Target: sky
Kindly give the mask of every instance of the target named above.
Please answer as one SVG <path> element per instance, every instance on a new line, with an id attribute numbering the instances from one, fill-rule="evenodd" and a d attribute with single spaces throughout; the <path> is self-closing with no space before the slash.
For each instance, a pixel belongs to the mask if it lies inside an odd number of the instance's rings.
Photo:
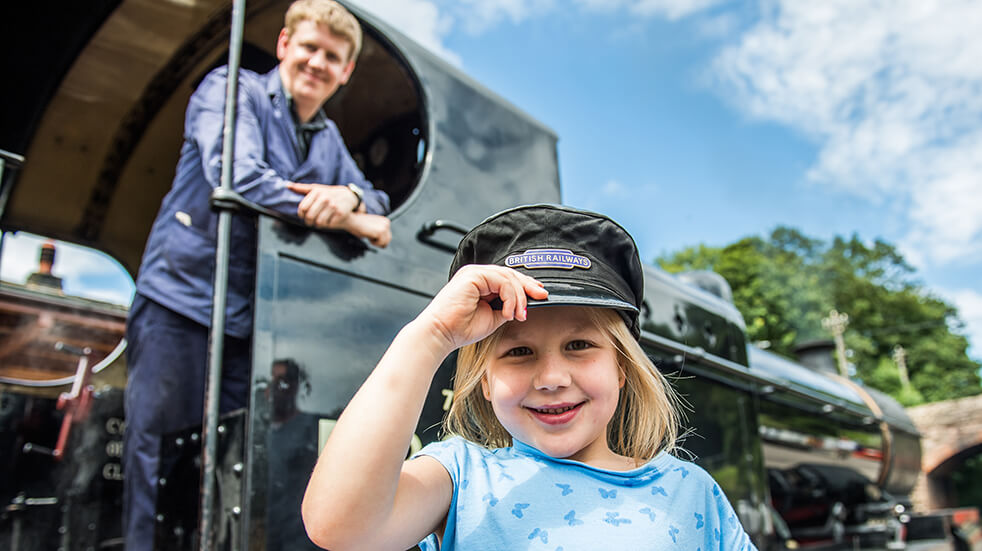
<path id="1" fill-rule="evenodd" d="M 64 294 L 129 306 L 136 286 L 123 267 L 109 256 L 95 250 L 56 241 L 56 252 L 51 274 L 62 278 L 62 287 Z M 37 270 L 41 245 L 50 240 L 24 232 L 13 233 L 5 232 L 2 239 L 2 256 L 0 260 L 0 280 L 21 284 L 25 283 L 29 275 Z"/>
<path id="2" fill-rule="evenodd" d="M 867 242 L 880 238 L 898 247 L 927 290 L 957 307 L 972 345 L 970 356 L 982 360 L 982 241 L 982 38 L 982 1 L 734 0 L 353 0 L 557 132 L 563 203 L 606 213 L 626 227 L 636 239 L 644 261 L 693 245 L 721 246 L 786 225 L 823 240 L 854 235 Z M 87 257 L 88 273 L 66 276 L 66 284 L 124 304 L 132 294 L 132 282 L 114 279 L 111 268 Z M 14 236 L 5 240 L 0 278 L 21 282 L 30 269 L 10 257 L 36 259 L 37 238 Z"/>
<path id="3" fill-rule="evenodd" d="M 381 18 L 557 132 L 563 203 L 602 212 L 623 224 L 636 239 L 644 261 L 694 245 L 721 246 L 786 225 L 823 240 L 854 235 L 869 243 L 878 238 L 897 246 L 928 291 L 956 306 L 972 344 L 971 357 L 982 359 L 982 191 L 982 19 L 982 1 L 824 0 L 815 3 L 792 0 L 356 0 L 352 2 Z"/>

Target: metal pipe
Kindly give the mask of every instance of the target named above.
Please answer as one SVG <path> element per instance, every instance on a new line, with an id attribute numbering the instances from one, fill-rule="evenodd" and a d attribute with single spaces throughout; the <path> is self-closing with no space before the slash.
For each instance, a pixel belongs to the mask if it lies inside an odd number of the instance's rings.
<path id="1" fill-rule="evenodd" d="M 11 173 L 18 170 L 23 164 L 25 159 L 23 156 L 1 149 L 0 150 L 0 218 L 2 218 L 5 211 L 6 204 L 8 200 L 10 192 L 13 186 L 13 177 Z"/>
<path id="2" fill-rule="evenodd" d="M 2 220 L 5 209 L 13 183 L 13 174 L 24 162 L 24 157 L 5 150 L 0 149 L 0 220 Z M 3 246 L 6 235 L 10 232 L 0 231 L 0 263 L 2 259 Z"/>
<path id="3" fill-rule="evenodd" d="M 224 341 L 225 314 L 229 264 L 231 221 L 232 212 L 225 210 L 219 211 L 212 317 L 209 339 L 209 356 L 204 405 L 204 415 L 200 514 L 199 523 L 199 551 L 210 551 L 215 549 L 215 516 L 214 503 L 215 499 L 218 425 Z M 238 78 L 244 29 L 245 0 L 234 0 L 230 33 L 229 55 L 225 110 L 224 116 L 221 185 L 223 189 L 232 190 Z"/>

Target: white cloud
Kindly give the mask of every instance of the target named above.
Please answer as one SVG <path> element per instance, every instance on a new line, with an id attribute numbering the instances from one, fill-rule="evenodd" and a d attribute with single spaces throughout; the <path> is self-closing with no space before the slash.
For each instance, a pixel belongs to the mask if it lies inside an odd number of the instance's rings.
<path id="1" fill-rule="evenodd" d="M 552 11 L 556 6 L 554 0 L 497 0 L 493 1 L 481 0 L 459 0 L 454 3 L 456 13 L 468 32 L 478 34 L 506 20 L 514 24 L 519 23 L 528 18 L 546 14 Z"/>
<path id="2" fill-rule="evenodd" d="M 575 4 L 590 11 L 601 12 L 613 12 L 619 10 L 626 5 L 630 5 L 630 0 L 574 0 Z"/>
<path id="3" fill-rule="evenodd" d="M 696 27 L 701 36 L 714 39 L 719 39 L 730 35 L 735 32 L 739 24 L 739 20 L 735 14 L 729 13 L 722 13 L 714 16 L 702 18 L 696 22 Z"/>
<path id="4" fill-rule="evenodd" d="M 777 1 L 773 10 L 763 10 L 761 21 L 719 54 L 714 64 L 715 75 L 739 107 L 753 116 L 789 125 L 816 140 L 821 151 L 808 177 L 816 183 L 838 187 L 876 202 L 891 202 L 908 206 L 904 215 L 909 229 L 901 244 L 916 264 L 945 263 L 982 254 L 982 124 L 982 40 L 975 37 L 982 26 L 982 3 L 972 0 L 910 2 L 844 0 L 815 2 Z"/>
<path id="5" fill-rule="evenodd" d="M 624 184 L 616 180 L 609 180 L 602 186 L 602 194 L 606 196 L 617 197 L 624 196 L 628 191 Z"/>
<path id="6" fill-rule="evenodd" d="M 965 323 L 965 334 L 973 345 L 969 353 L 973 358 L 982 358 L 982 293 L 967 289 L 942 290 L 941 294 L 958 309 L 960 319 Z"/>
<path id="7" fill-rule="evenodd" d="M 461 65 L 460 56 L 444 45 L 444 39 L 454 25 L 454 19 L 439 8 L 436 3 L 428 0 L 352 0 L 352 2 L 370 12 L 405 34 L 430 51 L 457 66 Z"/>
<path id="8" fill-rule="evenodd" d="M 566 3 L 550 0 L 457 0 L 452 2 L 437 0 L 351 0 L 351 2 L 385 21 L 429 50 L 458 66 L 463 65 L 461 56 L 445 45 L 445 39 L 454 28 L 458 26 L 468 33 L 479 34 L 505 22 L 517 24 L 534 17 L 553 16 L 560 10 L 580 9 L 590 12 L 603 12 L 610 13 L 625 10 L 634 15 L 646 18 L 662 18 L 673 21 L 695 14 L 722 3 L 727 0 L 574 0 L 572 8 Z M 723 18 L 709 22 L 702 31 L 715 34 L 732 25 L 732 20 Z"/>
<path id="9" fill-rule="evenodd" d="M 630 10 L 637 15 L 648 16 L 662 17 L 671 21 L 674 21 L 701 11 L 721 3 L 723 0 L 636 0 L 631 3 Z"/>
<path id="10" fill-rule="evenodd" d="M 726 0 L 575 0 L 576 4 L 590 11 L 599 12 L 615 12 L 625 8 L 634 15 L 645 17 L 656 17 L 674 21 L 696 13 L 724 2 Z"/>

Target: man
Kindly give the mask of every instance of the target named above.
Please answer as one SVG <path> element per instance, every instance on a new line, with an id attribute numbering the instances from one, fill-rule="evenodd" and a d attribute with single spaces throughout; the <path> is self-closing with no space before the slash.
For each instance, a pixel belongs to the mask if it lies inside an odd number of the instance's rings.
<path id="1" fill-rule="evenodd" d="M 160 442 L 163 435 L 201 423 L 211 312 L 218 216 L 209 206 L 210 192 L 220 184 L 222 137 L 227 70 L 224 66 L 207 75 L 189 101 L 185 125 L 185 138 L 172 189 L 166 196 L 151 231 L 141 265 L 127 327 L 129 375 L 125 401 L 127 421 L 124 449 L 124 532 L 127 550 L 150 549 L 153 543 Z M 248 71 L 240 72 L 233 188 L 246 199 L 291 216 L 314 228 L 343 230 L 383 248 L 390 241 L 388 196 L 365 180 L 344 145 L 336 126 L 323 113 L 322 106 L 350 77 L 363 39 L 357 19 L 332 0 L 298 0 L 289 8 L 275 47 L 280 64 L 265 76 Z M 220 410 L 224 412 L 247 406 L 250 370 L 250 344 L 256 247 L 256 222 L 247 216 L 234 216 L 232 225 Z"/>

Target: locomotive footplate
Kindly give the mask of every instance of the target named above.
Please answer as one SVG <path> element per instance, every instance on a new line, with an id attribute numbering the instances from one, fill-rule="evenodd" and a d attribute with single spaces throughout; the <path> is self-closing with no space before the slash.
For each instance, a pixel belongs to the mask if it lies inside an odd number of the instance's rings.
<path id="1" fill-rule="evenodd" d="M 155 549 L 162 551 L 171 550 L 180 551 L 199 548 L 199 528 L 202 428 L 197 426 L 164 436 L 161 445 L 157 506 L 157 523 L 155 533 Z M 244 435 L 246 409 L 226 413 L 219 419 L 218 432 L 215 500 L 212 505 L 216 520 L 214 541 L 218 550 L 245 548 L 239 537 L 239 524 L 242 514 L 242 496 Z"/>

